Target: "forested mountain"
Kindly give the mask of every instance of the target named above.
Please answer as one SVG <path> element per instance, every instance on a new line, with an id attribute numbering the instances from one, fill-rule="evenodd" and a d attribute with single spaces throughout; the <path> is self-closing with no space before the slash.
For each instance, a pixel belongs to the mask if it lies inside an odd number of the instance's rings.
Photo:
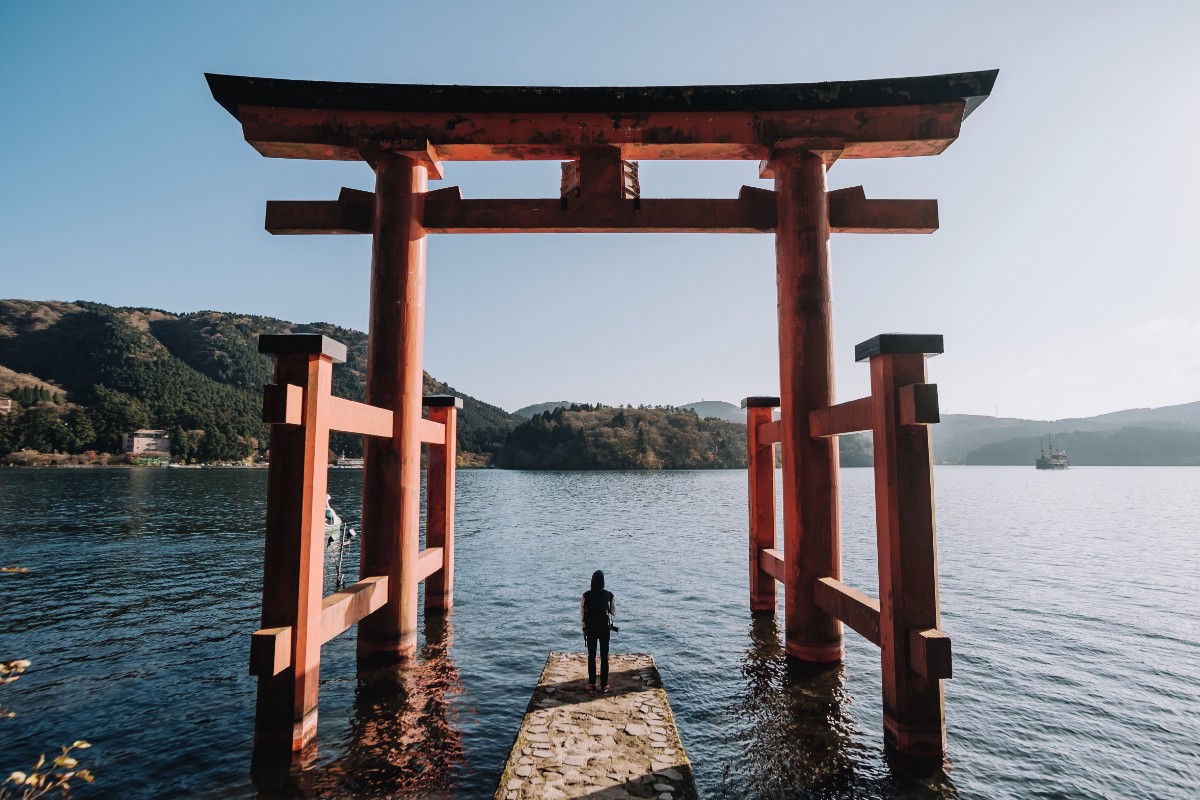
<path id="1" fill-rule="evenodd" d="M 339 396 L 362 401 L 365 392 L 366 334 L 324 323 L 301 325 L 273 318 L 208 311 L 180 314 L 145 308 L 116 308 L 100 304 L 0 300 L 0 394 L 14 398 L 14 412 L 0 418 L 0 454 L 26 449 L 42 452 L 119 452 L 121 434 L 140 428 L 161 428 L 171 432 L 176 456 L 199 460 L 243 460 L 266 449 L 268 430 L 261 420 L 261 387 L 271 381 L 272 359 L 257 352 L 258 334 L 321 333 L 348 345 L 347 363 L 333 366 L 333 391 Z M 458 426 L 459 447 L 462 452 L 487 455 L 495 452 L 518 419 L 502 410 L 460 393 L 425 374 L 425 393 L 453 393 L 465 399 Z M 335 433 L 331 449 L 351 455 L 362 454 L 362 438 Z"/>
<path id="2" fill-rule="evenodd" d="M 675 469 L 744 468 L 746 464 L 745 427 L 718 420 L 703 420 L 690 410 L 658 407 L 618 408 L 584 404 L 558 408 L 538 414 L 512 431 L 496 457 L 496 466 L 518 469 Z"/>
<path id="3" fill-rule="evenodd" d="M 702 469 L 745 468 L 747 458 L 746 425 L 713 418 L 702 418 L 692 409 L 673 407 L 616 407 L 574 404 L 538 414 L 512 431 L 496 457 L 496 466 L 517 469 Z M 871 466 L 869 438 L 848 436 L 841 438 L 842 466 Z"/>

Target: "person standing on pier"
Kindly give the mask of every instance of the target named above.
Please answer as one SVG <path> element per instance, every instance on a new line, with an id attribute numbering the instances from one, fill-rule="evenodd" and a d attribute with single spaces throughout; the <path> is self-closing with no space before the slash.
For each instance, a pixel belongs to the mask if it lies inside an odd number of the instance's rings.
<path id="1" fill-rule="evenodd" d="M 591 580 L 591 589 L 583 594 L 580 607 L 581 624 L 585 638 L 588 654 L 588 680 L 587 691 L 596 691 L 596 652 L 598 643 L 600 651 L 600 677 L 601 691 L 606 692 L 611 690 L 609 683 L 609 646 L 611 621 L 615 616 L 615 599 L 613 593 L 604 589 L 604 573 L 598 570 L 593 573 Z"/>

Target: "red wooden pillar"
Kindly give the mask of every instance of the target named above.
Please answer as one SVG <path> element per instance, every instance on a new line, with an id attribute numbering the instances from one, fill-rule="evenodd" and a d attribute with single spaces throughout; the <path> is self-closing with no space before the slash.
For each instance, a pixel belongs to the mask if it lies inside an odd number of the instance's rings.
<path id="1" fill-rule="evenodd" d="M 445 442 L 441 446 L 434 444 L 428 447 L 426 479 L 426 548 L 443 547 L 442 568 L 427 577 L 425 583 L 425 607 L 427 611 L 449 611 L 453 605 L 455 480 L 457 447 L 456 427 L 457 413 L 462 407 L 462 399 L 447 395 L 437 395 L 424 397 L 424 404 L 429 410 L 429 419 L 444 426 Z"/>
<path id="2" fill-rule="evenodd" d="M 945 753 L 946 735 L 942 681 L 933 674 L 923 675 L 913 667 L 924 659 L 922 633 L 939 629 L 939 609 L 931 449 L 928 423 L 937 421 L 936 387 L 926 384 L 926 355 L 943 352 L 941 335 L 883 334 L 856 347 L 856 360 L 870 360 L 872 391 L 879 574 L 880 620 L 885 744 L 902 755 L 939 762 Z"/>
<path id="3" fill-rule="evenodd" d="M 780 358 L 780 392 L 782 431 L 784 554 L 785 562 L 785 637 L 787 654 L 809 662 L 835 662 L 843 657 L 841 622 L 815 605 L 813 588 L 821 577 L 841 578 L 837 448 L 835 439 L 809 437 L 809 412 L 833 404 L 832 309 L 828 242 L 829 230 L 824 161 L 807 150 L 787 150 L 773 154 L 778 213 L 776 240 Z"/>
<path id="4" fill-rule="evenodd" d="M 323 589 L 324 543 L 324 511 L 326 503 L 330 399 L 332 364 L 345 360 L 346 346 L 320 335 L 260 336 L 259 351 L 276 354 L 274 384 L 266 391 L 266 421 L 273 423 L 271 429 L 261 628 L 290 628 L 291 665 L 276 675 L 259 675 L 255 735 L 255 760 L 277 760 L 303 748 L 316 734 Z M 289 386 L 302 389 L 302 403 L 287 404 Z"/>
<path id="5" fill-rule="evenodd" d="M 421 222 L 428 176 L 426 167 L 406 156 L 385 152 L 372 155 L 376 176 L 366 403 L 394 410 L 392 439 L 368 438 L 365 452 L 361 555 L 361 574 L 388 576 L 388 604 L 359 623 L 358 653 L 359 659 L 397 659 L 415 654 L 418 586 L 416 567 L 419 546 L 422 373 L 426 238 Z"/>
<path id="6" fill-rule="evenodd" d="M 747 411 L 747 459 L 749 491 L 749 556 L 750 604 L 752 616 L 774 615 L 776 608 L 776 579 L 762 568 L 762 551 L 776 549 L 775 447 L 773 438 L 763 442 L 761 425 L 771 422 L 774 408 L 779 406 L 779 397 L 747 397 L 742 404 Z"/>

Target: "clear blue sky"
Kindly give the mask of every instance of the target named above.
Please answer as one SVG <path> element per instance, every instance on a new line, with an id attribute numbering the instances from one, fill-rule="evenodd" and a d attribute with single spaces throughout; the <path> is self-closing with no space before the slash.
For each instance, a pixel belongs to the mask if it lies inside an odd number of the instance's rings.
<path id="1" fill-rule="evenodd" d="M 960 140 L 939 157 L 837 163 L 830 173 L 830 188 L 862 184 L 870 197 L 938 198 L 943 229 L 931 236 L 834 236 L 833 255 L 838 400 L 867 392 L 867 367 L 853 363 L 853 344 L 883 331 L 943 333 L 947 352 L 929 363 L 946 412 L 1053 418 L 1200 400 L 1200 271 L 1197 264 L 1200 2 L 1096 3 L 509 2 L 393 3 L 3 3 L 0 14 L 0 297 L 94 301 L 183 311 L 217 309 L 366 328 L 370 256 L 367 237 L 272 237 L 261 229 L 266 199 L 332 199 L 342 185 L 370 189 L 374 179 L 367 165 L 263 159 L 242 140 L 238 124 L 212 100 L 203 79 L 204 71 L 285 78 L 410 83 L 613 85 L 798 82 L 893 77 L 1000 68 L 995 93 L 965 124 Z M 425 367 L 461 390 L 510 409 L 545 400 L 676 403 L 778 391 L 773 237 L 745 235 L 434 236 L 429 247 Z M 645 196 L 734 196 L 741 184 L 761 185 L 750 163 L 644 163 L 641 182 Z M 558 188 L 558 164 L 449 164 L 445 181 L 472 197 L 553 196 Z"/>

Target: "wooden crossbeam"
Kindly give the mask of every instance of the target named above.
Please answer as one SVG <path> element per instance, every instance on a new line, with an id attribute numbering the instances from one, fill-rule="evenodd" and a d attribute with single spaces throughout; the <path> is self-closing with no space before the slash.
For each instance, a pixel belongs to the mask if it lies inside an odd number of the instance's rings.
<path id="1" fill-rule="evenodd" d="M 777 581 L 784 582 L 786 573 L 782 550 L 773 549 L 764 549 L 760 551 L 760 563 L 762 570 L 773 577 Z"/>
<path id="2" fill-rule="evenodd" d="M 881 642 L 879 601 L 832 578 L 826 577 L 817 582 L 814 591 L 815 604 L 878 646 Z M 938 629 L 909 631 L 909 665 L 913 671 L 928 678 L 947 679 L 952 678 L 951 638 Z"/>
<path id="3" fill-rule="evenodd" d="M 343 590 L 323 598 L 322 602 L 320 644 L 326 643 L 387 603 L 388 578 L 384 575 L 366 578 Z M 276 675 L 291 665 L 291 641 L 294 630 L 291 626 L 261 629 L 251 635 L 250 675 Z"/>
<path id="4" fill-rule="evenodd" d="M 879 601 L 831 577 L 826 577 L 818 580 L 814 588 L 814 600 L 816 605 L 824 611 L 847 625 L 878 646 L 881 642 Z"/>
<path id="5" fill-rule="evenodd" d="M 867 200 L 863 187 L 858 186 L 828 192 L 829 216 L 831 232 L 848 233 L 932 233 L 939 228 L 937 200 L 880 199 L 876 200 Z"/>
<path id="6" fill-rule="evenodd" d="M 442 568 L 444 559 L 444 551 L 442 547 L 432 547 L 421 551 L 418 557 L 416 567 L 416 580 L 421 581 L 425 579 Z"/>
<path id="7" fill-rule="evenodd" d="M 424 227 L 428 233 L 523 233 L 682 232 L 768 233 L 775 228 L 776 212 L 773 198 L 755 194 L 734 199 L 626 199 L 600 196 L 564 199 L 464 199 L 446 189 L 426 195 Z"/>
<path id="8" fill-rule="evenodd" d="M 391 437 L 393 433 L 393 414 L 391 410 L 336 397 L 330 397 L 329 426 L 331 430 L 380 437 Z"/>
<path id="9" fill-rule="evenodd" d="M 574 160 L 583 148 L 599 145 L 618 146 L 623 160 L 683 159 L 688 160 L 735 159 L 759 161 L 768 158 L 772 144 L 780 140 L 820 138 L 844 140 L 840 158 L 866 158 L 937 155 L 958 137 L 966 106 L 964 99 L 917 105 L 792 110 L 720 111 L 693 113 L 685 111 L 644 112 L 618 116 L 603 112 L 541 112 L 385 111 L 318 108 L 295 108 L 242 104 L 236 109 L 247 141 L 264 156 L 324 160 L 364 160 L 363 140 L 428 142 L 441 161 Z"/>
<path id="10" fill-rule="evenodd" d="M 321 644 L 326 643 L 371 613 L 383 607 L 387 603 L 388 576 L 372 576 L 364 579 L 338 592 L 323 598 L 321 620 Z"/>
<path id="11" fill-rule="evenodd" d="M 776 195 L 772 190 L 743 186 L 737 199 L 663 198 L 622 199 L 614 196 L 530 199 L 464 199 L 458 186 L 426 192 L 423 223 L 426 233 L 566 233 L 643 232 L 772 233 L 777 227 Z M 829 221 L 831 233 L 929 233 L 938 229 L 937 200 L 867 200 L 861 186 L 829 192 Z M 374 200 L 371 192 L 343 189 L 337 201 L 268 201 L 265 228 L 273 234 L 334 234 L 369 233 L 373 231 Z"/>
<path id="12" fill-rule="evenodd" d="M 265 229 L 272 234 L 358 234 L 371 233 L 373 229 L 374 207 L 374 196 L 372 192 L 342 188 L 338 199 L 334 201 L 267 201 L 266 210 Z"/>
<path id="13" fill-rule="evenodd" d="M 872 398 L 866 397 L 828 407 L 811 411 L 809 421 L 809 435 L 818 438 L 869 430 L 873 427 L 872 414 Z"/>
<path id="14" fill-rule="evenodd" d="M 432 420 L 421 418 L 419 427 L 420 441 L 423 443 L 442 445 L 446 444 L 445 426 L 441 423 Z"/>
<path id="15" fill-rule="evenodd" d="M 392 411 L 337 397 L 329 397 L 329 420 L 328 427 L 332 430 L 371 436 L 392 437 Z M 264 421 L 273 424 L 298 425 L 302 423 L 303 404 L 303 388 L 295 384 L 264 385 Z"/>

